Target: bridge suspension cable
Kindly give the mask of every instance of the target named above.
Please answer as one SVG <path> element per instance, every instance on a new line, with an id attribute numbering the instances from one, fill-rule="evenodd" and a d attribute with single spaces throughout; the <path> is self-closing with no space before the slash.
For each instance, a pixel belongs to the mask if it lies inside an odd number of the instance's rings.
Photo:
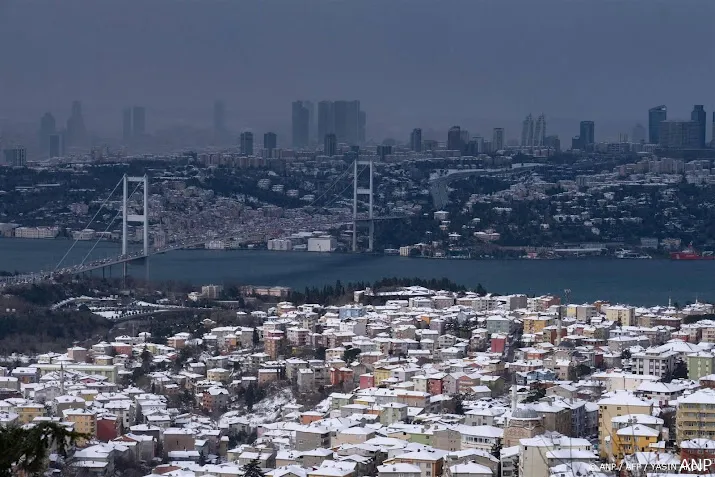
<path id="1" fill-rule="evenodd" d="M 336 195 L 330 200 L 328 201 L 324 207 L 328 207 L 328 206 L 333 204 L 336 200 L 343 198 L 343 194 L 349 189 L 353 187 L 353 183 L 351 181 L 343 190 Z M 359 176 L 369 167 L 367 166 L 363 166 L 363 168 L 358 172 L 358 176 Z"/>
<path id="2" fill-rule="evenodd" d="M 307 207 L 311 207 L 315 204 L 323 197 L 345 176 L 350 172 L 356 159 L 354 159 L 350 164 L 330 185 L 327 189 L 310 203 Z"/>
<path id="3" fill-rule="evenodd" d="M 85 262 L 90 255 L 98 244 L 101 239 L 101 235 L 95 242 L 94 244 L 85 256 L 79 265 L 84 265 Z M 112 219 L 107 226 L 104 231 L 104 233 L 108 232 L 113 223 L 116 221 L 123 212 L 123 209 L 120 209 L 117 213 Z M 138 183 L 137 185 L 131 193 L 127 198 L 128 202 L 134 194 L 140 187 L 143 183 Z"/>
<path id="4" fill-rule="evenodd" d="M 123 181 L 124 180 L 120 180 L 115 186 L 106 199 L 102 203 L 97 211 L 89 222 L 84 228 L 85 229 L 89 228 L 89 227 L 103 209 L 106 204 Z M 64 255 L 57 264 L 53 271 L 57 271 L 61 265 L 78 242 L 80 237 L 78 236 Z"/>

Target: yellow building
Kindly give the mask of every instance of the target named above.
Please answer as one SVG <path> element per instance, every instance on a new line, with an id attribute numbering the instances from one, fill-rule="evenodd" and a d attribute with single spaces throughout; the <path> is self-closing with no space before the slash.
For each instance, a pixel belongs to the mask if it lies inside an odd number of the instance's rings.
<path id="1" fill-rule="evenodd" d="M 636 326 L 635 308 L 627 306 L 617 306 L 611 306 L 603 307 L 607 320 L 613 322 L 620 322 L 622 326 Z"/>
<path id="2" fill-rule="evenodd" d="M 657 443 L 660 435 L 658 431 L 650 427 L 639 424 L 625 427 L 620 429 L 612 436 L 613 456 L 618 464 L 627 455 L 631 455 L 637 452 L 649 452 L 651 444 Z"/>
<path id="3" fill-rule="evenodd" d="M 19 415 L 18 420 L 21 424 L 26 424 L 32 422 L 36 417 L 40 417 L 45 416 L 46 409 L 43 405 L 35 403 L 28 403 L 23 405 L 17 406 L 12 410 Z"/>
<path id="4" fill-rule="evenodd" d="M 376 387 L 380 385 L 383 381 L 391 377 L 391 369 L 386 367 L 377 367 L 374 371 L 374 386 Z"/>
<path id="5" fill-rule="evenodd" d="M 543 332 L 544 328 L 553 325 L 555 321 L 553 316 L 543 315 L 531 315 L 533 316 L 528 316 L 523 319 L 524 334 L 534 334 Z"/>
<path id="6" fill-rule="evenodd" d="M 679 446 L 682 441 L 700 438 L 715 440 L 715 390 L 709 388 L 705 388 L 678 399 L 678 405 L 676 413 L 676 441 Z"/>
<path id="7" fill-rule="evenodd" d="M 65 422 L 70 422 L 74 424 L 74 431 L 87 435 L 89 438 L 78 441 L 78 445 L 84 445 L 87 440 L 96 437 L 97 426 L 96 423 L 96 415 L 84 409 L 69 409 L 63 412 Z"/>
<path id="8" fill-rule="evenodd" d="M 599 431 L 599 455 L 604 459 L 608 457 L 608 448 L 613 441 L 617 432 L 613 433 L 613 418 L 629 414 L 642 414 L 651 415 L 653 407 L 652 402 L 639 399 L 629 392 L 623 391 L 616 391 L 609 396 L 602 399 L 598 402 L 599 410 L 598 433 Z"/>

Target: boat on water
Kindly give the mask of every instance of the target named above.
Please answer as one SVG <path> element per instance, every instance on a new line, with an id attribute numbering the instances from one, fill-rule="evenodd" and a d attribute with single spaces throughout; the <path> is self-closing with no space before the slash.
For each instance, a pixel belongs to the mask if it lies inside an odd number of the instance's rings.
<path id="1" fill-rule="evenodd" d="M 670 257 L 673 260 L 715 260 L 715 254 L 711 251 L 704 251 L 701 253 L 694 249 L 692 243 L 687 247 L 687 248 L 681 251 L 677 252 L 671 252 Z"/>
<path id="2" fill-rule="evenodd" d="M 619 259 L 649 259 L 653 258 L 650 255 L 629 250 L 619 250 L 615 252 L 615 257 Z"/>

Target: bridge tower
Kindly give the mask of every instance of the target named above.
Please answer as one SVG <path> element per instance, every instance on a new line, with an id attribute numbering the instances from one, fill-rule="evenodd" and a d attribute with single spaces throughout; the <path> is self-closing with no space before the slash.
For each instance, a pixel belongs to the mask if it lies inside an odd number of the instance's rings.
<path id="1" fill-rule="evenodd" d="M 148 229 L 149 219 L 148 202 L 149 180 L 147 175 L 140 177 L 133 177 L 125 174 L 123 178 L 122 227 L 122 256 L 128 255 L 128 223 L 143 223 L 143 255 L 148 257 L 149 251 L 149 244 Z M 143 190 L 143 214 L 129 214 L 128 210 L 129 194 L 129 183 L 141 183 Z"/>
<path id="2" fill-rule="evenodd" d="M 369 231 L 368 232 L 368 251 L 371 252 L 374 250 L 374 227 L 373 196 L 374 194 L 373 185 L 374 162 L 372 156 L 368 159 L 360 159 L 359 154 L 354 161 L 353 180 L 353 222 L 352 251 L 357 252 L 358 204 L 358 198 L 361 196 L 368 196 L 368 219 L 367 219 Z M 360 175 L 359 170 L 359 166 L 366 166 L 369 170 L 369 178 L 368 187 L 359 187 L 359 181 Z"/>

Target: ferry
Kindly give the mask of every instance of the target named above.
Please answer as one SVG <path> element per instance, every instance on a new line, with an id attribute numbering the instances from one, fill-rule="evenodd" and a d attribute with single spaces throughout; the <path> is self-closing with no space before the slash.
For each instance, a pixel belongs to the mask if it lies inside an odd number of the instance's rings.
<path id="1" fill-rule="evenodd" d="M 650 259 L 652 258 L 649 254 L 640 253 L 629 250 L 619 250 L 615 252 L 616 258 L 621 259 Z"/>

